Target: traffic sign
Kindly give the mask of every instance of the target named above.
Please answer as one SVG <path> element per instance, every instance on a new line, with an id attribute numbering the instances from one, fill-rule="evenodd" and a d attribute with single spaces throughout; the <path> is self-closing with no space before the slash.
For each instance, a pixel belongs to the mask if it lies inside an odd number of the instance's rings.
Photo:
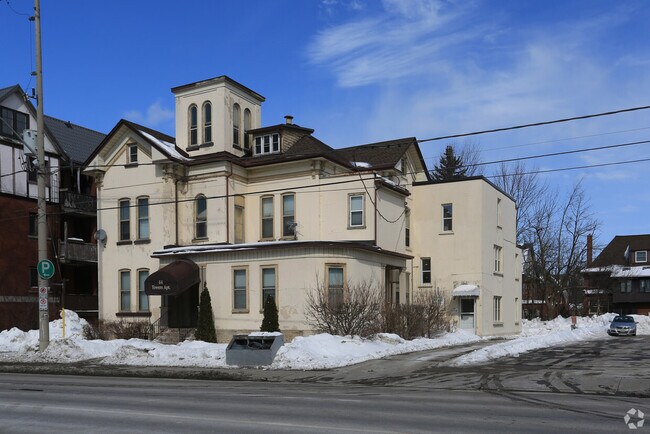
<path id="1" fill-rule="evenodd" d="M 47 311 L 48 309 L 48 296 L 49 288 L 47 287 L 39 287 L 39 310 L 43 311 Z"/>
<path id="2" fill-rule="evenodd" d="M 39 287 L 39 295 L 42 296 L 46 296 L 48 293 L 48 287 Z"/>
<path id="3" fill-rule="evenodd" d="M 41 279 L 47 280 L 51 278 L 54 274 L 55 270 L 54 265 L 50 260 L 45 259 L 38 262 L 37 269 L 39 275 Z"/>

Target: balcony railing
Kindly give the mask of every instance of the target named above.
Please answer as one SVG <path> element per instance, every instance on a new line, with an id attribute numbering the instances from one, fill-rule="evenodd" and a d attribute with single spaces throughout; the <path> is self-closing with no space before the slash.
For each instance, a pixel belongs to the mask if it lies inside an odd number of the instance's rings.
<path id="1" fill-rule="evenodd" d="M 76 312 L 98 312 L 98 295 L 74 294 L 65 294 L 65 308 L 72 310 Z"/>
<path id="2" fill-rule="evenodd" d="M 92 215 L 96 214 L 97 206 L 95 197 L 89 195 L 74 193 L 69 191 L 61 190 L 60 193 L 60 203 L 64 211 L 80 213 L 81 214 Z"/>
<path id="3" fill-rule="evenodd" d="M 97 245 L 90 243 L 68 239 L 59 243 L 59 258 L 62 263 L 81 262 L 86 262 L 97 263 Z"/>

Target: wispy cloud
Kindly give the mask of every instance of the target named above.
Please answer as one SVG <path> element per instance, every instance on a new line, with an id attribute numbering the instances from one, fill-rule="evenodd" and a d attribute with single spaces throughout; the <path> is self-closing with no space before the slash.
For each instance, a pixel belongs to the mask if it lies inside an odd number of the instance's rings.
<path id="1" fill-rule="evenodd" d="M 174 119 L 175 115 L 174 111 L 162 106 L 161 100 L 157 100 L 148 107 L 144 113 L 138 110 L 132 110 L 124 113 L 124 117 L 129 120 L 142 124 L 149 127 L 157 127 L 170 122 Z"/>

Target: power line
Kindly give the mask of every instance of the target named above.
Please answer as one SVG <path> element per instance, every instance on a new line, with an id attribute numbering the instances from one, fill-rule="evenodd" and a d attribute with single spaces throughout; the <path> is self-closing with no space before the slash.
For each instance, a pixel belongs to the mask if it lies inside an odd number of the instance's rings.
<path id="1" fill-rule="evenodd" d="M 546 125 L 573 121 L 613 115 L 617 114 L 637 111 L 642 110 L 650 109 L 650 106 L 641 106 L 637 107 L 634 107 L 599 113 L 560 119 L 518 125 L 507 127 L 486 130 L 457 134 L 449 135 L 417 140 L 418 143 L 455 138 L 472 136 L 498 132 L 507 131 L 526 128 Z"/>
<path id="2" fill-rule="evenodd" d="M 630 142 L 626 143 L 596 147 L 574 150 L 543 154 L 499 160 L 484 162 L 470 164 L 459 166 L 462 167 L 471 167 L 501 163 L 541 158 L 585 152 L 607 149 L 617 148 L 642 144 L 650 143 L 649 139 L 644 141 Z"/>
<path id="3" fill-rule="evenodd" d="M 595 164 L 554 169 L 537 170 L 528 172 L 517 173 L 513 174 L 502 174 L 496 175 L 486 176 L 486 178 L 493 178 L 514 176 L 535 174 L 556 172 L 574 170 L 592 168 L 610 166 L 644 162 L 650 161 L 650 158 L 644 158 L 646 159 L 641 159 L 624 161 L 607 163 Z"/>

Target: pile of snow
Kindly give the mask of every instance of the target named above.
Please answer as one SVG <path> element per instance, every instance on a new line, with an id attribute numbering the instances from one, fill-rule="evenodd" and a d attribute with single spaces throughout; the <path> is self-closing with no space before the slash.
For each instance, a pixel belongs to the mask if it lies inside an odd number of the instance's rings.
<path id="1" fill-rule="evenodd" d="M 542 321 L 538 319 L 530 320 L 523 320 L 522 330 L 520 337 L 504 342 L 485 347 L 459 357 L 449 362 L 449 366 L 463 366 L 483 363 L 506 356 L 517 357 L 523 353 L 543 348 L 575 342 L 604 338 L 608 337 L 607 329 L 616 314 L 609 313 L 591 317 L 577 317 L 576 328 L 571 328 L 571 319 L 559 317 L 548 321 Z M 637 335 L 650 335 L 650 316 L 632 315 L 637 323 Z"/>
<path id="2" fill-rule="evenodd" d="M 13 328 L 9 330 L 0 331 L 0 352 L 25 352 L 31 350 L 37 351 L 39 344 L 39 330 L 33 330 L 25 332 L 17 328 Z M 83 328 L 88 325 L 85 319 L 80 318 L 74 311 L 69 310 L 65 310 L 65 330 L 66 338 L 83 338 Z M 49 322 L 49 335 L 51 340 L 61 339 L 63 332 L 63 320 L 60 319 Z"/>
<path id="3" fill-rule="evenodd" d="M 433 339 L 420 338 L 409 341 L 393 334 L 379 334 L 371 339 L 349 336 L 345 337 L 322 334 L 306 337 L 295 337 L 291 343 L 284 346 L 279 350 L 274 360 L 272 368 L 277 369 L 299 369 L 307 370 L 332 368 L 351 365 L 372 359 L 376 359 L 392 355 L 438 348 L 475 342 L 482 339 L 472 334 L 461 330 L 453 333 L 447 333 Z"/>

